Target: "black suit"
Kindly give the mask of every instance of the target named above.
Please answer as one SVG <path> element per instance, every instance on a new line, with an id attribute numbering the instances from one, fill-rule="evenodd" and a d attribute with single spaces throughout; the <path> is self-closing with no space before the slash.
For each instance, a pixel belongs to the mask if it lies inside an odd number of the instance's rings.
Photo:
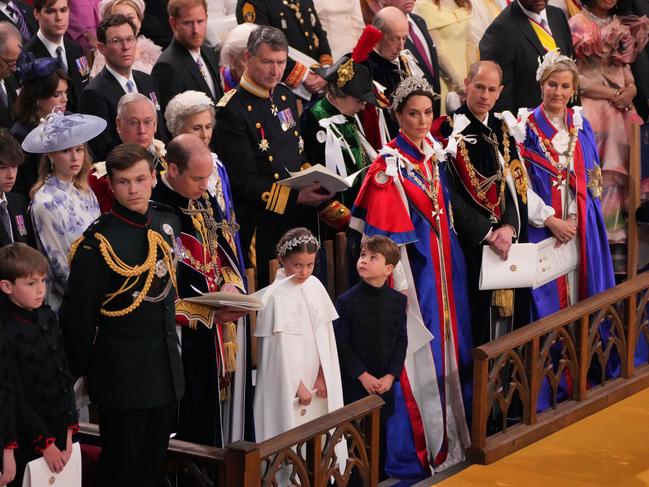
<path id="1" fill-rule="evenodd" d="M 18 85 L 14 77 L 10 76 L 4 80 L 6 89 L 8 102 L 7 106 L 0 102 L 0 126 L 9 130 L 11 129 L 13 125 L 12 108 L 17 96 Z"/>
<path id="2" fill-rule="evenodd" d="M 99 161 L 105 160 L 106 156 L 110 150 L 121 143 L 116 127 L 117 105 L 122 96 L 126 93 L 116 78 L 104 67 L 95 78 L 91 80 L 82 92 L 78 109 L 79 113 L 95 115 L 107 121 L 108 125 L 104 132 L 90 141 L 89 144 L 94 160 Z M 140 71 L 132 70 L 133 76 L 138 92 L 152 99 L 157 99 L 159 95 L 156 80 L 151 76 Z M 158 109 L 158 137 L 164 140 L 160 135 L 165 133 L 163 129 L 164 123 L 162 112 Z"/>
<path id="3" fill-rule="evenodd" d="M 33 11 L 32 7 L 25 3 L 19 0 L 13 0 L 13 4 L 19 9 L 22 15 L 26 22 L 29 31 L 32 37 L 35 35 L 38 30 L 38 25 L 33 15 Z M 17 24 L 15 23 L 13 19 L 6 15 L 4 12 L 0 11 L 0 21 L 6 21 L 10 23 L 18 28 Z M 4 0 L 1 2 L 7 4 L 8 0 Z M 22 41 L 25 42 L 25 39 Z"/>
<path id="4" fill-rule="evenodd" d="M 35 248 L 35 241 L 30 216 L 28 210 L 28 203 L 25 197 L 19 194 L 11 193 L 5 193 L 7 200 L 7 207 L 11 224 L 13 241 L 8 235 L 3 225 L 0 225 L 0 247 L 7 245 L 13 242 L 22 242 Z"/>
<path id="5" fill-rule="evenodd" d="M 207 69 L 213 81 L 215 93 L 212 94 L 206 81 L 189 51 L 174 39 L 171 43 L 161 54 L 153 68 L 152 75 L 158 82 L 160 97 L 160 103 L 163 113 L 170 100 L 178 94 L 188 90 L 202 91 L 212 98 L 216 104 L 223 95 L 219 71 L 218 58 L 214 50 L 206 46 L 201 47 L 201 55 Z"/>
<path id="6" fill-rule="evenodd" d="M 146 15 L 143 16 L 140 34 L 146 37 L 165 49 L 171 42 L 173 35 L 168 21 L 167 0 L 146 0 Z"/>
<path id="7" fill-rule="evenodd" d="M 515 0 L 500 13 L 487 29 L 480 42 L 480 59 L 497 61 L 503 71 L 503 90 L 494 109 L 496 111 L 510 110 L 515 113 L 518 108 L 523 107 L 534 108 L 541 103 L 539 84 L 536 80 L 536 73 L 538 66 L 538 58 L 543 56 L 546 52 L 533 29 L 528 18 Z M 562 54 L 574 59 L 575 55 L 568 23 L 562 10 L 548 5 L 546 9 L 548 21 L 554 39 Z"/>
<path id="8" fill-rule="evenodd" d="M 440 82 L 440 69 L 435 44 L 430 36 L 426 22 L 423 18 L 410 12 L 409 16 L 414 22 L 420 30 L 427 47 L 430 53 L 430 57 L 429 61 L 433 69 L 433 73 L 429 70 L 426 62 L 409 36 L 405 43 L 405 48 L 409 50 L 415 57 L 427 80 L 432 86 L 436 93 L 441 93 Z M 434 105 L 434 110 L 435 114 L 440 114 L 441 101 L 437 100 Z"/>
<path id="9" fill-rule="evenodd" d="M 82 49 L 78 44 L 64 36 L 64 45 L 67 67 L 68 65 L 67 74 L 71 77 L 71 82 L 68 88 L 68 95 L 67 110 L 74 113 L 77 109 L 81 93 L 88 82 L 90 65 L 88 59 L 82 64 L 81 59 L 85 57 Z M 38 58 L 47 57 L 51 57 L 51 55 L 39 37 L 35 35 L 24 47 L 27 52 L 31 52 Z M 85 66 L 88 70 L 83 70 Z M 77 60 L 81 61 L 77 64 Z"/>

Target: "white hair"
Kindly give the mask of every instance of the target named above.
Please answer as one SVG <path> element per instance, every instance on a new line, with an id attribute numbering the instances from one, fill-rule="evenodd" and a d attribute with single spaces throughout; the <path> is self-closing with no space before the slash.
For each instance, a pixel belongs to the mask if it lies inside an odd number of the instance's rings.
<path id="1" fill-rule="evenodd" d="M 223 66 L 232 66 L 236 60 L 242 56 L 247 47 L 248 39 L 251 33 L 258 28 L 258 25 L 251 23 L 244 23 L 238 25 L 231 30 L 224 41 L 220 54 L 220 64 Z"/>
<path id="2" fill-rule="evenodd" d="M 215 115 L 215 110 L 213 101 L 205 93 L 198 91 L 188 90 L 173 97 L 169 102 L 165 110 L 165 114 L 166 125 L 173 137 L 179 135 L 184 123 L 185 119 L 189 116 L 208 111 L 211 113 L 213 119 Z"/>
<path id="3" fill-rule="evenodd" d="M 121 97 L 118 103 L 117 110 L 117 116 L 121 117 L 126 106 L 131 103 L 143 101 L 148 102 L 154 115 L 156 114 L 156 110 L 155 106 L 151 100 L 143 94 L 135 92 L 125 94 Z"/>

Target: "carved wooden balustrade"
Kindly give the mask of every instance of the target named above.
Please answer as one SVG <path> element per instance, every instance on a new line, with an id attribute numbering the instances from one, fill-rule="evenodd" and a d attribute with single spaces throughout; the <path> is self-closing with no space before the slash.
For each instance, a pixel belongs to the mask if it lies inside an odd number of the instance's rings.
<path id="1" fill-rule="evenodd" d="M 488 464 L 605 407 L 649 386 L 649 367 L 646 356 L 635 358 L 639 347 L 649 344 L 649 318 L 647 312 L 649 297 L 649 272 L 633 278 L 620 285 L 473 350 L 474 368 L 472 434 L 472 444 L 468 452 L 469 459 L 477 463 Z"/>
<path id="2" fill-rule="evenodd" d="M 261 443 L 254 443 L 241 441 L 230 444 L 224 449 L 195 444 L 172 439 L 169 444 L 165 475 L 165 485 L 174 487 L 176 479 L 190 480 L 192 485 L 199 487 L 225 486 L 229 487 L 278 486 L 277 478 L 282 475 L 288 476 L 292 484 L 307 487 L 324 487 L 329 485 L 329 479 L 334 477 L 337 487 L 346 487 L 353 469 L 366 487 L 378 485 L 379 412 L 384 402 L 377 396 L 369 396 L 363 399 Z M 340 441 L 347 442 L 349 455 L 345 472 L 341 473 L 335 466 L 336 460 L 334 446 Z M 98 427 L 94 424 L 82 423 L 80 429 L 81 441 L 86 444 L 99 445 Z"/>

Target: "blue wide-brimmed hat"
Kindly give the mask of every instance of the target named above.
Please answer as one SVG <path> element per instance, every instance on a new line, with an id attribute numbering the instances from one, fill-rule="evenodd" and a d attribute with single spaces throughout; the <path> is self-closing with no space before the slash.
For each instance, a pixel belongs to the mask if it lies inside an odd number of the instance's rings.
<path id="1" fill-rule="evenodd" d="M 41 123 L 26 136 L 22 144 L 23 150 L 32 153 L 46 153 L 64 150 L 87 142 L 103 132 L 107 125 L 106 121 L 96 116 L 84 114 L 73 114 L 65 115 L 61 113 L 51 113 Z"/>

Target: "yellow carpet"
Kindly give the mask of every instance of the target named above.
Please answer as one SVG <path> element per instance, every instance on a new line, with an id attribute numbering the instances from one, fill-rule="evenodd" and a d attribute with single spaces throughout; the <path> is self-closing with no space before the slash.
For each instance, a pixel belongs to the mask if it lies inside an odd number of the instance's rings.
<path id="1" fill-rule="evenodd" d="M 649 389 L 646 389 L 488 466 L 472 465 L 454 476 L 435 485 L 446 487 L 486 487 L 490 486 L 507 487 L 511 486 L 576 487 L 610 486 L 631 487 L 649 486 Z"/>

